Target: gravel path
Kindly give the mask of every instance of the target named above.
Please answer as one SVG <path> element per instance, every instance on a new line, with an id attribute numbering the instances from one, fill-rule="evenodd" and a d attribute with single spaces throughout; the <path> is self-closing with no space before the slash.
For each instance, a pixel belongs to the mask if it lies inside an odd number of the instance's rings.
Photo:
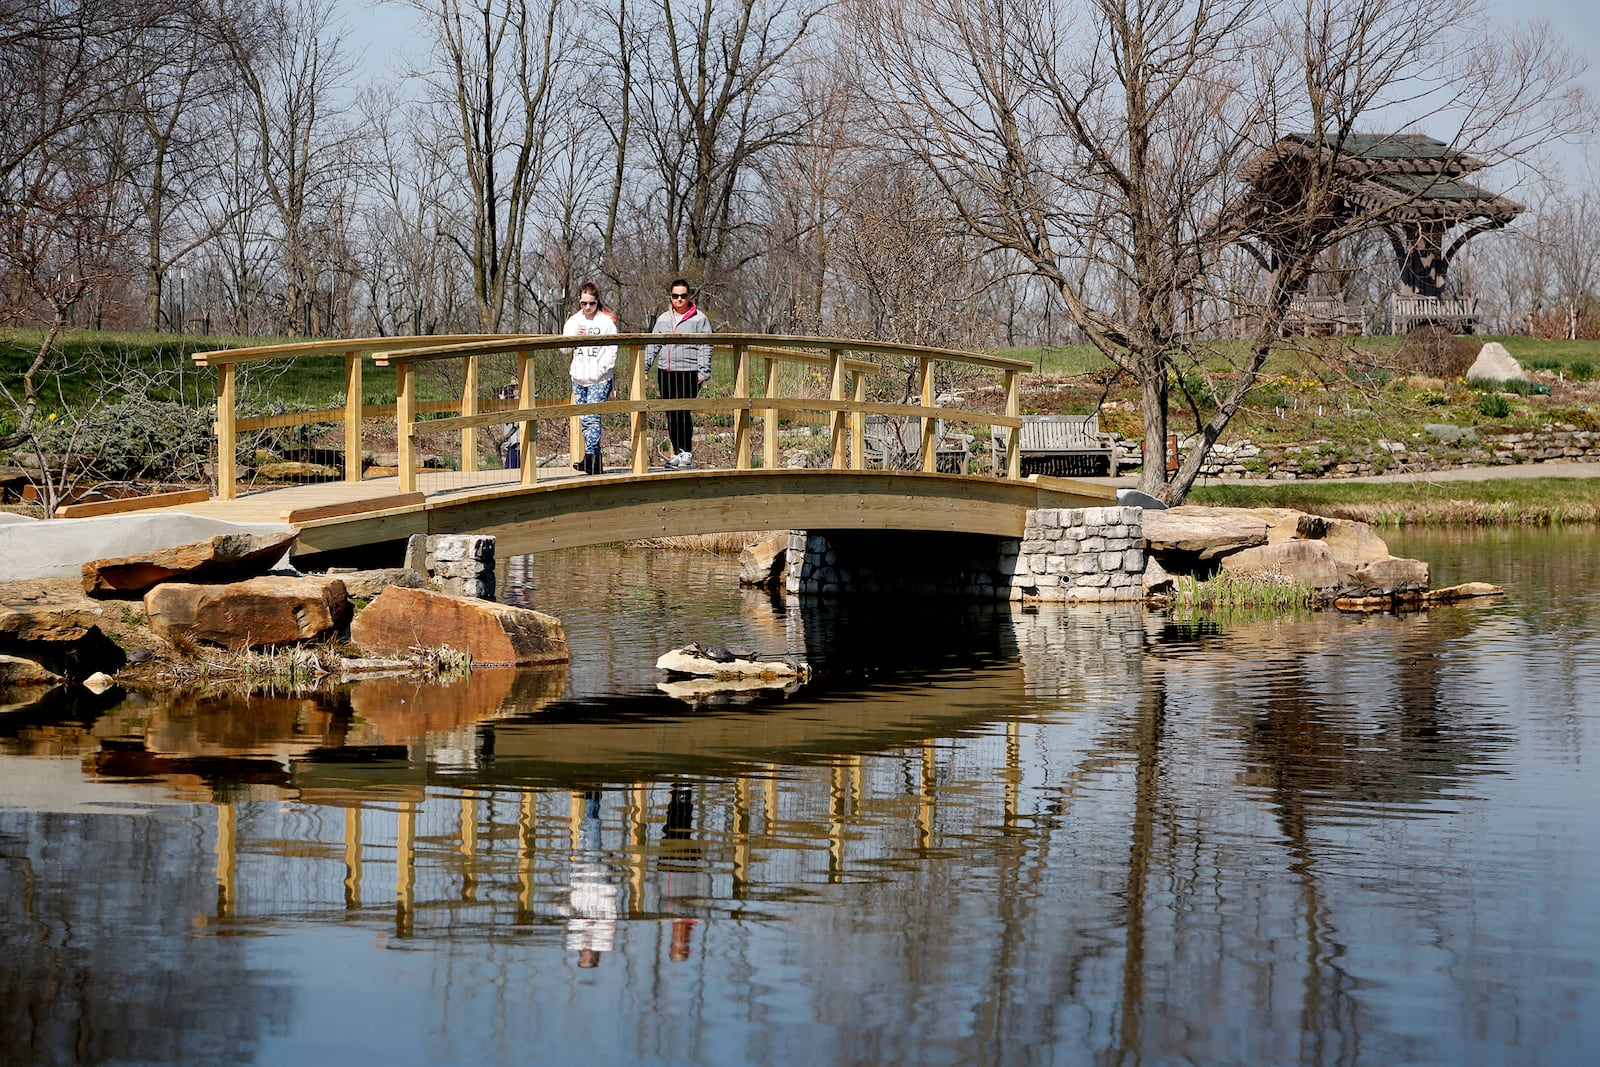
<path id="1" fill-rule="evenodd" d="M 1551 462 L 1469 467 L 1417 472 L 1403 472 L 1345 478 L 1328 477 L 1311 479 L 1236 478 L 1222 479 L 1202 477 L 1195 482 L 1196 487 L 1226 485 L 1283 485 L 1297 481 L 1312 483 L 1352 482 L 1375 483 L 1438 483 L 1525 478 L 1600 478 L 1600 462 Z M 1120 486 L 1137 487 L 1137 474 L 1114 478 L 1092 477 L 1080 480 Z"/>

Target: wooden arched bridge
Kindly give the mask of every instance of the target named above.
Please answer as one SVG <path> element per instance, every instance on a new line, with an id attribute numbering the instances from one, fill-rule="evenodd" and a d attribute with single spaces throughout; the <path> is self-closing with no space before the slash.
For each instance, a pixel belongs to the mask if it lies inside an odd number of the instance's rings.
<path id="1" fill-rule="evenodd" d="M 213 498 L 172 507 L 236 521 L 285 521 L 297 528 L 301 552 L 335 550 L 426 533 L 490 533 L 500 538 L 502 555 L 653 537 L 788 528 L 957 531 L 1018 538 L 1031 508 L 1098 506 L 1115 502 L 1110 486 L 1020 474 L 1019 378 L 1030 364 L 981 354 L 835 338 L 713 334 L 715 378 L 701 397 L 668 401 L 649 396 L 643 355 L 659 335 L 625 334 L 605 339 L 618 346 L 615 398 L 599 405 L 572 405 L 566 368 L 571 337 L 495 335 L 326 341 L 199 353 L 194 360 L 217 371 L 217 489 Z M 343 466 L 343 479 L 283 488 L 252 488 L 262 444 L 297 434 Z M 691 470 L 652 463 L 652 447 L 665 448 L 660 412 L 688 409 L 708 442 Z M 262 383 L 275 374 L 290 380 L 339 377 L 327 391 L 339 398 L 306 411 L 264 411 Z M 580 452 L 577 416 L 601 415 L 612 466 L 600 477 L 578 475 L 568 461 Z M 365 403 L 370 368 L 393 374 L 393 402 Z M 502 442 L 514 426 L 523 437 L 519 467 L 504 469 Z"/>

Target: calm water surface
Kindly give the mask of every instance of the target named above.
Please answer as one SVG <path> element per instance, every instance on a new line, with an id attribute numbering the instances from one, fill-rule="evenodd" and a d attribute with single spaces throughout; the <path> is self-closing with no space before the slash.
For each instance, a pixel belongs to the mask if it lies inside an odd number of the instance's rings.
<path id="1" fill-rule="evenodd" d="M 1600 650 L 1595 535 L 1588 533 L 1391 537 L 1395 551 L 1432 560 L 1437 584 L 1484 578 L 1507 586 L 1506 599 L 1403 617 L 1306 616 L 1195 627 L 1136 610 L 1017 611 L 936 603 L 788 604 L 737 588 L 732 562 L 593 549 L 514 562 L 506 597 L 562 616 L 574 654 L 570 670 L 476 673 L 466 686 L 383 681 L 313 697 L 112 699 L 0 710 L 0 1064 L 789 1064 L 1588 1064 L 1600 1061 Z M 655 656 L 688 638 L 805 655 L 818 674 L 805 688 L 727 695 L 660 683 Z"/>

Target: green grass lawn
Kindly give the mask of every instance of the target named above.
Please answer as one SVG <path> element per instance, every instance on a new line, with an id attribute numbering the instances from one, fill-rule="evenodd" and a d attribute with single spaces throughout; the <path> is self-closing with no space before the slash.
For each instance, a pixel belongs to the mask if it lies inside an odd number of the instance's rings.
<path id="1" fill-rule="evenodd" d="M 1600 521 L 1600 479 L 1556 478 L 1492 478 L 1475 481 L 1357 482 L 1309 480 L 1263 486 L 1211 485 L 1193 488 L 1185 503 L 1230 507 L 1284 507 L 1316 514 L 1353 518 L 1379 525 L 1542 525 Z"/>

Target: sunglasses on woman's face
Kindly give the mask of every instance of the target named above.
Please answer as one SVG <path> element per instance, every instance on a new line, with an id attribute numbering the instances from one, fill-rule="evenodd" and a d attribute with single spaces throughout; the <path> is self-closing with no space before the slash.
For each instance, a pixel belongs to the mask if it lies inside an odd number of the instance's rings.
<path id="1" fill-rule="evenodd" d="M 691 294 L 687 293 L 682 293 L 674 292 L 670 294 L 672 299 L 677 300 L 687 300 Z"/>
<path id="2" fill-rule="evenodd" d="M 597 306 L 597 301 L 591 300 L 580 300 L 579 305 L 583 307 L 593 307 Z"/>

